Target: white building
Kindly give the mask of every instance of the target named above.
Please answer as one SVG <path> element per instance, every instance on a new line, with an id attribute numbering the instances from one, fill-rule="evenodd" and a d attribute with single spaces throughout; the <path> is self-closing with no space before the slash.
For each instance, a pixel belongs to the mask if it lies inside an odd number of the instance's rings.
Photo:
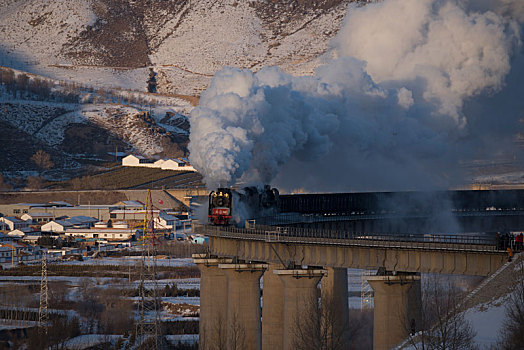
<path id="1" fill-rule="evenodd" d="M 75 216 L 68 219 L 62 220 L 57 220 L 51 221 L 41 226 L 41 231 L 46 232 L 63 233 L 69 228 L 88 228 L 94 226 L 95 223 L 99 221 L 98 219 L 86 216 Z"/>
<path id="2" fill-rule="evenodd" d="M 114 228 L 94 227 L 96 228 L 84 229 L 79 229 L 73 228 L 65 230 L 65 235 L 76 238 L 91 239 L 99 239 L 111 241 L 125 241 L 133 239 L 133 237 L 138 230 L 137 229 L 121 228 Z"/>
<path id="3" fill-rule="evenodd" d="M 29 223 L 23 220 L 13 217 L 7 216 L 9 217 L 0 217 L 0 222 L 8 226 L 9 230 L 13 230 L 22 228 L 30 226 L 29 225 Z"/>
<path id="4" fill-rule="evenodd" d="M 28 231 L 33 231 L 29 228 L 23 228 L 21 229 L 16 229 L 9 232 L 8 233 L 7 235 L 10 237 L 15 238 L 24 238 Z"/>
<path id="5" fill-rule="evenodd" d="M 153 161 L 145 158 L 141 156 L 129 155 L 122 159 L 122 166 L 139 167 L 157 167 Z"/>
<path id="6" fill-rule="evenodd" d="M 21 217 L 22 220 L 31 222 L 34 224 L 39 224 L 41 225 L 49 222 L 53 220 L 54 216 L 50 213 L 40 212 L 42 213 L 30 213 L 23 214 Z"/>
<path id="7" fill-rule="evenodd" d="M 41 231 L 44 232 L 62 233 L 65 232 L 66 228 L 73 227 L 73 224 L 69 222 L 66 220 L 55 220 L 41 226 Z"/>
<path id="8" fill-rule="evenodd" d="M 180 170 L 180 166 L 181 167 L 185 165 L 185 163 L 177 159 L 168 159 L 163 161 L 161 168 L 164 170 Z"/>
<path id="9" fill-rule="evenodd" d="M 197 171 L 190 164 L 186 158 L 172 159 L 160 159 L 155 161 L 147 159 L 141 156 L 129 155 L 122 159 L 122 166 L 137 167 L 142 167 L 157 168 L 165 170 L 186 171 Z"/>

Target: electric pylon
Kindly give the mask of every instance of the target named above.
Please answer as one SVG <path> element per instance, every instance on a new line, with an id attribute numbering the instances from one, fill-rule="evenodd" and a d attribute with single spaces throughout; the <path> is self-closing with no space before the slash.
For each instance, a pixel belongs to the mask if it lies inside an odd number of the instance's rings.
<path id="1" fill-rule="evenodd" d="M 149 349 L 162 349 L 164 343 L 161 328 L 159 311 L 161 306 L 161 301 L 159 295 L 157 286 L 155 257 L 156 255 L 156 250 L 155 246 L 157 242 L 154 230 L 154 218 L 150 191 L 148 190 L 146 200 L 143 233 L 140 243 L 142 246 L 142 256 L 140 268 L 139 301 L 139 314 L 140 320 L 137 326 L 137 338 L 138 346 Z"/>
<path id="2" fill-rule="evenodd" d="M 41 278 L 40 301 L 38 327 L 39 331 L 43 331 L 47 334 L 48 322 L 49 324 L 48 303 L 48 294 L 47 271 L 47 264 L 46 253 L 47 252 L 43 251 L 42 256 L 42 260 L 41 267 L 42 265 Z"/>

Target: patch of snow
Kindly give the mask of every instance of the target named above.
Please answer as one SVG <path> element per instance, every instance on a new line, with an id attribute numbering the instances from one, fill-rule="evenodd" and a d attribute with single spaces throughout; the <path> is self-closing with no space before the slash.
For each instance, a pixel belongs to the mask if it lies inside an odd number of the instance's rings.
<path id="1" fill-rule="evenodd" d="M 471 323 L 472 328 L 476 331 L 475 342 L 482 348 L 488 348 L 495 345 L 500 333 L 505 316 L 505 304 L 509 298 L 509 296 L 505 296 L 487 305 L 481 305 L 468 310 L 464 313 L 465 319 Z"/>
<path id="2" fill-rule="evenodd" d="M 112 343 L 116 341 L 123 336 L 119 335 L 95 334 L 84 334 L 86 335 L 81 335 L 66 341 L 64 345 L 66 349 L 76 350 L 80 350 L 89 348 L 104 343 L 108 342 Z"/>

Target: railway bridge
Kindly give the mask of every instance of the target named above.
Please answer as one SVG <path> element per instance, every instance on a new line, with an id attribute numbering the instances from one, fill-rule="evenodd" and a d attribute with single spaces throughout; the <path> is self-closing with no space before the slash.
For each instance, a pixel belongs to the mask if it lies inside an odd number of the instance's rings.
<path id="1" fill-rule="evenodd" d="M 307 308 L 318 303 L 318 282 L 322 283 L 321 300 L 332 300 L 343 317 L 348 318 L 347 267 L 378 270 L 378 274 L 368 278 L 375 294 L 374 327 L 374 349 L 389 349 L 403 340 L 411 330 L 421 324 L 421 294 L 420 273 L 432 273 L 488 276 L 502 266 L 507 259 L 507 252 L 499 249 L 494 232 L 524 230 L 522 193 L 517 191 L 505 193 L 490 193 L 490 199 L 482 203 L 456 200 L 448 203 L 443 217 L 474 217 L 474 220 L 455 221 L 454 234 L 444 230 L 435 214 L 442 200 L 426 206 L 417 205 L 400 213 L 393 210 L 391 205 L 353 209 L 335 210 L 324 201 L 311 195 L 308 200 L 279 216 L 257 219 L 247 223 L 245 228 L 225 226 L 195 225 L 195 231 L 209 237 L 210 253 L 193 257 L 201 271 L 200 347 L 206 350 L 210 344 L 220 344 L 229 349 L 236 348 L 272 350 L 294 348 L 298 323 Z M 415 213 L 423 229 L 409 220 L 407 225 L 402 223 L 402 215 L 413 217 Z M 378 225 L 358 226 L 358 220 L 380 220 Z M 282 201 L 284 206 L 298 199 L 284 197 Z M 263 275 L 262 306 L 260 280 Z M 316 212 L 307 208 L 317 204 Z M 486 194 L 467 194 L 475 196 L 486 196 Z M 418 228 L 410 233 L 408 227 Z M 443 194 L 442 198 L 449 198 L 449 194 Z"/>

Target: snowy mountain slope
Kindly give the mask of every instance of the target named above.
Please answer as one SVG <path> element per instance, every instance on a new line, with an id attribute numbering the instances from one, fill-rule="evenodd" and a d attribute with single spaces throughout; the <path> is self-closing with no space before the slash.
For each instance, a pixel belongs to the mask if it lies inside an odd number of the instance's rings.
<path id="1" fill-rule="evenodd" d="M 129 147 L 129 151 L 134 151 L 149 156 L 163 153 L 165 145 L 171 143 L 173 148 L 178 144 L 184 144 L 187 140 L 187 123 L 185 130 L 174 125 L 180 124 L 184 125 L 186 118 L 173 112 L 171 117 L 163 116 L 162 121 L 166 124 L 166 128 L 149 116 L 148 112 L 140 108 L 115 104 L 85 104 L 81 105 L 32 101 L 14 101 L 0 104 L 3 110 L 0 115 L 0 119 L 29 134 L 52 147 L 57 147 L 67 151 L 71 140 L 66 141 L 68 129 L 81 124 L 95 126 L 99 129 L 108 131 L 114 138 L 124 141 Z M 184 156 L 183 147 L 179 152 L 178 156 Z"/>
<path id="2" fill-rule="evenodd" d="M 30 62 L 37 62 L 37 64 L 55 64 L 60 62 L 60 58 L 57 54 L 63 46 L 67 44 L 72 38 L 77 37 L 89 26 L 94 24 L 97 18 L 92 9 L 92 1 L 70 1 L 66 0 L 48 1 L 16 0 L 2 0 L 0 4 L 1 11 L 0 16 L 0 47 L 6 54 L 13 53 Z"/>
<path id="3" fill-rule="evenodd" d="M 7 10 L 0 12 L 0 65 L 19 68 L 51 77 L 101 85 L 145 90 L 148 70 L 143 67 L 154 67 L 159 75 L 159 92 L 194 95 L 206 88 L 212 75 L 224 65 L 256 69 L 269 65 L 278 65 L 294 74 L 309 74 L 318 64 L 317 57 L 326 51 L 328 40 L 335 35 L 341 24 L 349 0 L 315 0 L 305 1 L 293 0 L 271 1 L 199 0 L 134 1 L 114 0 L 74 0 L 70 1 L 24 0 L 0 0 L 0 8 Z"/>
<path id="4" fill-rule="evenodd" d="M 329 42 L 339 29 L 349 0 L 283 0 L 277 1 L 189 0 L 140 1 L 118 0 L 0 0 L 0 66 L 15 68 L 15 80 L 23 73 L 33 80 L 45 81 L 52 94 L 73 94 L 73 101 L 57 99 L 35 101 L 31 93 L 10 91 L 7 85 L 0 86 L 0 121 L 22 135 L 24 141 L 41 145 L 56 158 L 62 158 L 68 165 L 80 157 L 101 158 L 116 147 L 146 155 L 173 156 L 185 155 L 189 128 L 187 117 L 196 103 L 176 97 L 198 96 L 208 85 L 214 73 L 226 65 L 256 70 L 269 65 L 277 65 L 293 74 L 309 74 L 318 66 Z M 150 69 L 155 70 L 158 94 L 146 94 Z M 10 154 L 22 157 L 15 167 L 24 170 L 24 159 L 29 163 L 30 152 L 20 153 L 14 148 Z M 26 168 L 33 171 L 33 164 Z"/>

